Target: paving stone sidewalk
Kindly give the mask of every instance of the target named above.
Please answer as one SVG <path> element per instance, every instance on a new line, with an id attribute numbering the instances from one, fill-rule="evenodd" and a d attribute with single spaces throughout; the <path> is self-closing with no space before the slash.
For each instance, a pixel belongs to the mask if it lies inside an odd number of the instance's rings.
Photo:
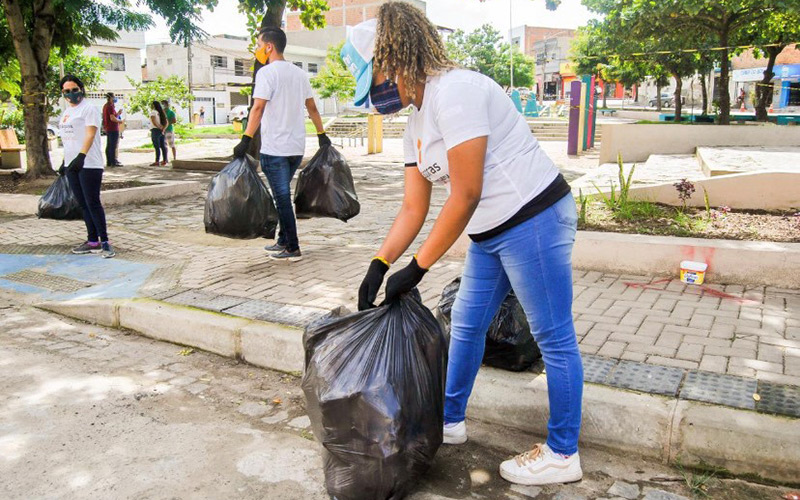
<path id="1" fill-rule="evenodd" d="M 109 232 L 121 259 L 156 264 L 161 268 L 138 291 L 141 295 L 254 317 L 259 309 L 271 319 L 280 314 L 291 315 L 299 325 L 313 312 L 320 312 L 340 306 L 355 308 L 357 289 L 370 260 L 385 235 L 401 203 L 403 170 L 397 162 L 398 150 L 379 156 L 348 155 L 362 206 L 361 214 L 347 223 L 331 219 L 298 220 L 298 227 L 304 259 L 298 263 L 272 262 L 262 249 L 268 240 L 233 240 L 205 234 L 203 227 L 203 195 L 187 196 L 151 204 L 113 208 L 108 211 Z M 715 284 L 695 288 L 664 277 L 615 275 L 576 270 L 574 276 L 574 316 L 582 353 L 611 360 L 733 376 L 800 387 L 800 290 Z M 83 223 L 0 216 L 0 254 L 64 254 L 83 237 Z M 463 260 L 444 258 L 424 279 L 419 289 L 427 306 L 435 307 L 443 287 L 462 272 Z M 210 179 L 211 174 L 185 173 L 127 167 L 109 173 L 121 177 Z M 430 214 L 421 234 L 427 234 L 446 197 L 444 189 L 435 188 Z M 570 179 L 580 174 L 585 165 L 563 167 Z M 423 237 L 419 237 L 410 248 L 417 249 Z M 399 260 L 401 266 L 410 259 L 410 253 Z"/>

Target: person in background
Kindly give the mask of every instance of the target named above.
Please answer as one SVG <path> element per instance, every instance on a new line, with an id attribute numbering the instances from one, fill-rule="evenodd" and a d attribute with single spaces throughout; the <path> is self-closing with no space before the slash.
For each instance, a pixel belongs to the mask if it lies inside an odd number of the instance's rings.
<path id="1" fill-rule="evenodd" d="M 115 158 L 119 158 L 119 145 L 122 139 L 124 139 L 124 132 L 126 128 L 126 114 L 124 108 L 120 107 L 118 111 L 118 117 L 120 121 L 118 124 L 120 133 L 120 141 L 117 142 L 117 146 L 115 154 Z"/>
<path id="2" fill-rule="evenodd" d="M 168 100 L 162 100 L 161 103 L 166 115 L 167 125 L 164 135 L 165 147 L 171 148 L 173 160 L 176 160 L 176 151 L 174 129 L 174 125 L 177 121 L 175 112 L 171 108 Z"/>
<path id="3" fill-rule="evenodd" d="M 205 110 L 204 107 L 201 106 L 199 114 L 200 120 L 200 124 L 203 125 L 204 123 Z"/>
<path id="4" fill-rule="evenodd" d="M 167 120 L 166 115 L 161 105 L 158 101 L 153 101 L 151 104 L 150 120 L 151 124 L 151 138 L 155 151 L 156 158 L 154 163 L 149 166 L 163 166 L 167 164 L 167 153 L 166 146 L 163 139 L 164 131 L 166 128 Z M 163 152 L 163 162 L 161 158 Z"/>
<path id="5" fill-rule="evenodd" d="M 104 169 L 99 130 L 101 123 L 101 112 L 85 98 L 85 89 L 81 80 L 75 76 L 67 74 L 61 79 L 60 84 L 62 95 L 68 104 L 59 120 L 61 137 L 64 148 L 64 161 L 59 170 L 60 175 L 66 175 L 71 189 L 82 209 L 87 233 L 87 241 L 71 250 L 73 254 L 99 253 L 104 258 L 113 258 L 116 254 L 108 239 L 105 213 L 100 198 L 100 191 Z"/>
<path id="6" fill-rule="evenodd" d="M 403 203 L 388 234 L 372 260 L 359 290 L 359 311 L 372 307 L 389 266 L 400 258 L 417 238 L 429 212 L 433 183 L 448 187 L 448 197 L 427 237 L 406 266 L 387 278 L 384 303 L 390 304 L 416 287 L 427 273 L 465 231 L 471 241 L 465 260 L 460 288 L 453 305 L 444 408 L 443 443 L 458 445 L 468 440 L 464 413 L 483 357 L 488 327 L 507 294 L 513 289 L 524 311 L 545 363 L 550 413 L 547 441 L 500 464 L 500 476 L 511 482 L 528 486 L 579 481 L 583 476 L 577 447 L 581 424 L 583 369 L 572 316 L 572 274 L 571 257 L 577 226 L 577 212 L 570 186 L 531 133 L 527 123 L 500 86 L 484 74 L 459 68 L 448 56 L 435 25 L 417 8 L 400 0 L 381 4 L 376 19 L 353 27 L 340 55 L 357 80 L 354 104 L 361 105 L 369 98 L 379 114 L 392 114 L 412 105 L 404 136 L 405 166 Z"/>
<path id="7" fill-rule="evenodd" d="M 261 30 L 258 36 L 255 56 L 264 66 L 257 72 L 252 96 L 254 101 L 246 129 L 239 144 L 234 149 L 234 157 L 241 158 L 247 154 L 254 133 L 261 127 L 261 143 L 260 160 L 262 169 L 269 182 L 279 214 L 280 230 L 276 244 L 265 247 L 274 260 L 297 261 L 302 258 L 290 190 L 291 179 L 301 162 L 305 151 L 305 117 L 302 110 L 304 105 L 317 131 L 320 148 L 331 143 L 324 131 L 321 117 L 316 107 L 308 76 L 301 68 L 285 60 L 283 53 L 287 43 L 286 35 L 280 28 L 269 27 Z"/>
<path id="8" fill-rule="evenodd" d="M 120 133 L 119 129 L 119 125 L 121 121 L 118 116 L 118 112 L 115 109 L 115 104 L 117 100 L 112 92 L 106 93 L 106 102 L 103 107 L 102 112 L 102 116 L 103 128 L 107 137 L 105 153 L 106 157 L 106 166 L 111 167 L 121 167 L 122 165 L 117 158 L 117 153 Z"/>

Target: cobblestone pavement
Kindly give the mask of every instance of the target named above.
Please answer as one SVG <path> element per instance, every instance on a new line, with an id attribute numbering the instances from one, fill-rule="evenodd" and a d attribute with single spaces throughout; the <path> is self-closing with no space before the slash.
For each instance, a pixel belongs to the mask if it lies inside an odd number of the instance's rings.
<path id="1" fill-rule="evenodd" d="M 329 309 L 343 305 L 354 309 L 359 284 L 371 258 L 387 232 L 401 201 L 403 168 L 399 164 L 399 141 L 388 141 L 383 155 L 365 156 L 361 147 L 343 148 L 350 161 L 362 207 L 361 214 L 347 223 L 332 219 L 298 220 L 298 227 L 304 259 L 296 263 L 270 261 L 262 249 L 270 240 L 233 240 L 206 234 L 203 229 L 203 195 L 187 196 L 151 204 L 112 208 L 108 210 L 109 233 L 120 254 L 118 258 L 158 263 L 163 269 L 151 277 L 141 291 L 151 296 L 170 289 L 200 290 L 212 298 L 218 295 L 262 300 L 291 305 Z M 574 312 L 581 350 L 589 354 L 656 365 L 692 369 L 800 386 L 800 290 L 713 284 L 700 288 L 657 277 L 623 276 L 576 270 L 574 277 Z M 66 252 L 70 246 L 79 243 L 84 233 L 83 223 L 0 216 L 0 253 Z M 443 287 L 460 274 L 463 261 L 446 257 L 427 274 L 419 289 L 427 306 L 435 307 Z M 161 169 L 129 168 L 111 170 L 110 175 L 209 180 L 212 174 L 174 172 Z M 544 143 L 570 180 L 588 169 L 587 158 L 571 161 L 554 143 Z M 418 248 L 445 200 L 445 191 L 437 187 L 425 227 L 410 250 Z M 399 259 L 399 267 L 410 259 L 410 254 Z"/>
<path id="2" fill-rule="evenodd" d="M 218 498 L 306 500 L 326 499 L 320 449 L 311 432 L 297 376 L 259 369 L 236 361 L 119 331 L 76 322 L 6 300 L 0 292 L 0 476 L 0 497 L 11 500 L 36 498 L 63 499 L 129 498 L 160 499 Z M 541 488 L 513 486 L 499 478 L 497 464 L 537 438 L 531 435 L 470 422 L 470 442 L 460 446 L 442 446 L 431 468 L 408 500 L 446 500 L 455 498 L 496 499 L 582 500 L 600 498 L 687 500 L 691 494 L 678 470 L 648 460 L 587 448 L 580 449 L 585 478 L 577 484 Z M 777 498 L 784 489 L 731 480 L 712 479 L 708 484 L 710 497 L 737 500 Z"/>

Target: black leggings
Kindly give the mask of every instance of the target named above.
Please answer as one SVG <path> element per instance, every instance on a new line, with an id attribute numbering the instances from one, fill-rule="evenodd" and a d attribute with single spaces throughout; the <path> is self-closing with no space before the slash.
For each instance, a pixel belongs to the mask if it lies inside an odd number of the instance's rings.
<path id="1" fill-rule="evenodd" d="M 161 156 L 163 153 L 163 161 L 168 161 L 167 153 L 167 149 L 166 144 L 163 133 L 160 129 L 152 128 L 151 131 L 151 139 L 155 150 L 156 158 L 157 163 L 161 161 Z"/>
<path id="2" fill-rule="evenodd" d="M 84 221 L 87 229 L 87 242 L 108 242 L 105 212 L 100 199 L 100 190 L 103 173 L 103 168 L 87 168 L 83 167 L 79 172 L 69 171 L 67 176 L 70 187 L 72 191 L 83 210 Z"/>

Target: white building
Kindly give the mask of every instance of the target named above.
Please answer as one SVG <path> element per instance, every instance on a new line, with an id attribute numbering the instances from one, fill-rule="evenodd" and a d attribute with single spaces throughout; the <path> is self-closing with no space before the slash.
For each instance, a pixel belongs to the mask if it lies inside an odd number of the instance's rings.
<path id="1" fill-rule="evenodd" d="M 233 106 L 248 105 L 248 96 L 240 92 L 252 83 L 253 54 L 248 50 L 249 38 L 229 35 L 215 35 L 205 40 L 193 43 L 191 48 L 192 56 L 192 91 L 195 96 L 193 107 L 195 114 L 202 108 L 205 112 L 204 123 L 229 123 L 228 115 Z M 189 61 L 187 48 L 170 43 L 160 43 L 146 46 L 146 76 L 148 80 L 176 75 L 188 81 L 188 73 Z M 324 63 L 326 54 L 324 50 L 320 50 L 289 45 L 284 54 L 286 59 L 305 70 L 311 77 L 315 76 Z M 176 109 L 184 120 L 188 120 L 188 110 Z M 317 99 L 321 113 L 325 113 L 325 104 Z"/>
<path id="2" fill-rule="evenodd" d="M 107 92 L 122 93 L 133 91 L 134 87 L 129 82 L 128 78 L 138 83 L 142 81 L 141 60 L 141 52 L 145 47 L 145 32 L 121 32 L 119 38 L 115 41 L 102 41 L 85 49 L 84 54 L 88 56 L 96 56 L 106 61 L 106 67 L 103 77 L 103 82 L 100 89 L 103 93 Z"/>

